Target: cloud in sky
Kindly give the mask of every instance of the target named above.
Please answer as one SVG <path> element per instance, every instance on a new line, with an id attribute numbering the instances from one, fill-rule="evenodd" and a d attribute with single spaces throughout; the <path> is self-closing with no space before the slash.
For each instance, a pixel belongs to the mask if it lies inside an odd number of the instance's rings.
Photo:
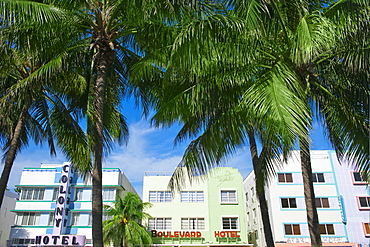
<path id="1" fill-rule="evenodd" d="M 161 172 L 165 171 L 172 172 L 179 163 L 187 144 L 189 141 L 175 147 L 174 148 L 173 141 L 180 127 L 176 126 L 168 129 L 160 129 L 151 127 L 147 121 L 142 120 L 130 123 L 130 138 L 127 146 L 116 146 L 114 150 L 106 157 L 103 163 L 103 167 L 120 168 L 125 174 L 140 195 L 142 194 L 142 184 L 144 172 L 151 171 L 156 171 Z M 60 164 L 68 160 L 61 154 L 54 158 L 50 157 L 49 152 L 47 147 L 36 147 L 30 144 L 30 147 L 25 149 L 18 155 L 13 168 L 8 186 L 12 191 L 15 185 L 20 184 L 20 179 L 21 173 L 24 167 L 39 167 L 40 163 L 49 164 Z M 251 160 L 248 145 L 226 161 L 223 165 L 238 168 L 244 179 L 252 169 Z M 322 129 L 316 124 L 312 135 L 315 149 L 331 149 L 330 145 L 323 135 Z M 3 165 L 0 169 L 2 172 Z"/>
<path id="2" fill-rule="evenodd" d="M 120 168 L 124 173 L 140 195 L 142 192 L 142 184 L 144 172 L 151 171 L 164 172 L 162 171 L 172 172 L 179 163 L 186 146 L 186 142 L 175 147 L 174 148 L 173 141 L 179 128 L 175 127 L 167 129 L 160 129 L 151 127 L 146 121 L 142 120 L 138 122 L 130 124 L 130 138 L 127 146 L 117 146 L 105 159 L 103 163 L 103 167 Z M 48 164 L 60 164 L 68 160 L 60 153 L 55 157 L 50 157 L 49 152 L 47 147 L 38 147 L 31 145 L 22 151 L 17 157 L 13 167 L 8 187 L 12 190 L 14 186 L 20 183 L 20 179 L 21 173 L 24 167 L 39 167 L 41 163 Z M 250 172 L 251 168 L 248 152 L 243 151 L 229 159 L 225 165 L 234 167 L 239 169 L 242 173 L 244 178 Z"/>
<path id="3" fill-rule="evenodd" d="M 186 147 L 186 143 L 175 148 L 174 149 L 173 142 L 177 129 L 176 128 L 164 130 L 149 127 L 148 123 L 141 121 L 130 125 L 130 138 L 128 146 L 118 148 L 107 157 L 105 164 L 106 167 L 116 167 L 121 169 L 132 183 L 139 194 L 142 194 L 142 184 L 144 172 L 153 171 L 161 172 L 165 171 L 169 172 L 173 172 L 175 168 L 179 163 Z M 250 172 L 251 168 L 247 152 L 242 152 L 237 154 L 226 163 L 223 165 L 231 166 L 239 169 L 242 173 L 244 177 Z"/>

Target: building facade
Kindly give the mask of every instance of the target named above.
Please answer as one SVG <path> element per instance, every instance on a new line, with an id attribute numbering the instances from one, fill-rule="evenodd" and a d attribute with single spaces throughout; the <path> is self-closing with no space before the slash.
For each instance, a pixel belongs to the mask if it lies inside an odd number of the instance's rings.
<path id="1" fill-rule="evenodd" d="M 155 245 L 162 246 L 249 246 L 247 236 L 245 208 L 242 177 L 238 170 L 226 167 L 220 167 L 211 170 L 208 174 L 200 176 L 195 180 L 190 182 L 187 176 L 184 177 L 184 183 L 180 191 L 176 190 L 171 192 L 168 187 L 171 173 L 146 173 L 144 177 L 143 192 L 143 201 L 152 203 L 154 206 L 146 211 L 152 216 L 147 223 L 148 228 L 151 232 L 153 239 Z"/>
<path id="2" fill-rule="evenodd" d="M 5 191 L 5 192 L 2 205 L 0 209 L 0 223 L 1 221 L 0 228 L 0 247 L 4 247 L 6 246 L 10 231 L 10 229 L 13 224 L 15 216 L 14 214 L 9 211 L 13 209 L 14 209 L 18 195 L 9 191 Z"/>
<path id="3" fill-rule="evenodd" d="M 315 195 L 321 235 L 324 246 L 356 246 L 360 244 L 364 246 L 369 246 L 369 215 L 370 205 L 369 188 L 361 176 L 348 164 L 339 164 L 334 151 L 311 151 L 311 157 Z M 269 183 L 266 187 L 266 196 L 274 239 L 276 246 L 310 246 L 310 241 L 303 190 L 303 182 L 301 170 L 299 152 L 295 150 L 291 158 Z M 254 224 L 250 229 L 249 234 L 263 235 L 263 230 L 259 206 L 256 198 L 251 191 L 255 190 L 254 175 L 252 171 L 243 182 L 247 200 L 247 215 L 255 216 Z M 253 240 L 257 246 L 265 246 L 264 238 L 255 237 Z"/>
<path id="4" fill-rule="evenodd" d="M 66 162 L 62 164 L 54 165 L 43 164 L 39 168 L 24 168 L 22 172 L 20 183 L 17 187 L 21 189 L 20 196 L 13 211 L 16 215 L 15 222 L 11 229 L 8 246 L 92 246 L 92 239 L 91 226 L 92 222 L 91 211 L 91 198 L 92 194 L 91 183 L 88 178 L 85 179 L 78 174 L 70 163 Z M 116 195 L 124 196 L 126 192 L 131 191 L 136 193 L 134 189 L 124 174 L 117 168 L 103 168 L 103 204 L 112 204 L 115 200 Z M 108 216 L 103 213 L 103 221 Z"/>

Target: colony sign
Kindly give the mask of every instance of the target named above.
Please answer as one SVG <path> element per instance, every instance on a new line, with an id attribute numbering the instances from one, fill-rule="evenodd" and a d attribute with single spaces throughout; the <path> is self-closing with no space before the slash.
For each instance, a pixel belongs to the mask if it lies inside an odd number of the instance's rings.
<path id="1" fill-rule="evenodd" d="M 68 219 L 70 199 L 71 193 L 70 184 L 72 183 L 73 175 L 73 167 L 68 163 L 64 163 L 61 174 L 58 197 L 56 201 L 56 206 L 54 216 L 53 234 L 47 235 L 36 236 L 35 243 L 36 245 L 47 246 L 84 246 L 85 244 L 86 236 L 80 235 L 66 235 L 66 228 Z"/>
<path id="2" fill-rule="evenodd" d="M 67 222 L 67 218 L 69 211 L 70 197 L 71 193 L 70 188 L 70 183 L 72 182 L 73 176 L 73 168 L 69 165 L 64 165 L 62 168 L 61 178 L 60 179 L 59 194 L 57 199 L 55 212 L 54 216 L 54 223 L 53 234 L 64 234 Z"/>

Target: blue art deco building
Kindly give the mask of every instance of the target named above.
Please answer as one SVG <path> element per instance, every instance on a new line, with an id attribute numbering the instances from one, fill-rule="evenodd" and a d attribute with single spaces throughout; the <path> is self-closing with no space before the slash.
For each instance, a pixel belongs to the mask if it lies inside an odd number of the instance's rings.
<path id="1" fill-rule="evenodd" d="M 46 246 L 92 246 L 91 223 L 92 225 L 91 206 L 91 198 L 92 192 L 89 178 L 84 179 L 74 171 L 70 163 L 66 163 L 55 165 L 41 164 L 41 167 L 24 168 L 22 172 L 20 183 L 17 187 L 21 189 L 20 197 L 16 204 L 15 209 L 11 211 L 16 214 L 15 222 L 11 229 L 8 242 L 8 246 L 33 246 L 37 245 Z M 136 192 L 124 174 L 117 168 L 103 168 L 103 204 L 109 204 L 113 203 L 117 194 L 122 196 L 129 191 Z M 108 216 L 103 215 L 104 219 Z"/>

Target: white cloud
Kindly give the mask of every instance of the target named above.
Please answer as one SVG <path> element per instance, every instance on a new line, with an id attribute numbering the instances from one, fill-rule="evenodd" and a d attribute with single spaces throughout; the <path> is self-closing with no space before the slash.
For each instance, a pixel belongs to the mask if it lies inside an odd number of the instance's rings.
<path id="1" fill-rule="evenodd" d="M 140 195 L 142 192 L 142 184 L 144 173 L 148 171 L 168 172 L 172 172 L 179 163 L 186 147 L 187 142 L 174 148 L 173 141 L 179 128 L 175 127 L 167 129 L 160 129 L 151 127 L 146 121 L 140 121 L 130 125 L 130 138 L 127 146 L 118 146 L 104 159 L 103 167 L 120 168 L 133 185 Z M 19 184 L 21 173 L 24 167 L 39 167 L 40 163 L 53 164 L 59 164 L 68 160 L 61 154 L 54 158 L 50 157 L 49 152 L 47 147 L 39 147 L 31 146 L 27 149 L 25 149 L 23 153 L 19 154 L 12 170 L 10 181 L 8 187 L 12 189 L 14 185 Z M 244 178 L 252 169 L 248 148 L 239 150 L 241 151 L 228 159 L 223 166 L 229 166 L 240 169 L 239 170 Z"/>
<path id="2" fill-rule="evenodd" d="M 130 137 L 128 145 L 117 148 L 109 155 L 104 163 L 104 167 L 111 167 L 120 168 L 134 186 L 138 193 L 141 194 L 142 190 L 142 184 L 144 172 L 149 171 L 168 171 L 172 172 L 179 162 L 180 162 L 183 149 L 180 148 L 176 149 L 173 148 L 172 141 L 169 141 L 172 137 L 164 130 L 153 128 L 149 126 L 146 122 L 142 121 L 130 125 Z"/>

